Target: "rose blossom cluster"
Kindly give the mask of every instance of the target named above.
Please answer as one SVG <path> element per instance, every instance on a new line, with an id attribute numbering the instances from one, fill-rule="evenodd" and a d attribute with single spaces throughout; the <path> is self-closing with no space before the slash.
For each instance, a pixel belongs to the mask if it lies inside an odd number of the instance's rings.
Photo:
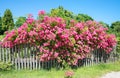
<path id="1" fill-rule="evenodd" d="M 65 72 L 65 78 L 72 78 L 74 74 L 75 73 L 71 70 L 69 70 Z"/>
<path id="2" fill-rule="evenodd" d="M 58 17 L 54 17 L 46 16 L 44 11 L 41 11 L 37 14 L 39 14 L 39 17 L 43 17 L 36 20 L 34 19 L 32 15 L 29 16 L 24 24 L 17 29 L 13 29 L 11 32 L 7 33 L 2 43 L 3 46 L 6 47 L 10 47 L 10 48 L 16 45 L 25 44 L 30 44 L 38 47 L 39 49 L 39 54 L 38 52 L 41 61 L 47 61 L 55 59 L 59 62 L 63 62 L 64 61 L 70 65 L 76 65 L 78 61 L 78 60 L 83 58 L 92 51 L 100 48 L 104 50 L 108 53 L 109 53 L 116 44 L 116 39 L 114 35 L 108 34 L 106 32 L 107 29 L 97 22 L 93 21 L 81 22 L 76 22 L 75 20 L 71 20 L 69 26 L 67 26 L 66 21 L 62 18 Z"/>

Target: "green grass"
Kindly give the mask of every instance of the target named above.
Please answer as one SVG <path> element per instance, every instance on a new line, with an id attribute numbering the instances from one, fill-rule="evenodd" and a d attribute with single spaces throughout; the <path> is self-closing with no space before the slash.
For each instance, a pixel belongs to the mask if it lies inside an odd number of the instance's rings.
<path id="1" fill-rule="evenodd" d="M 118 66 L 120 66 L 120 62 L 116 62 L 116 63 L 105 64 L 101 64 L 89 67 L 84 67 L 80 69 L 76 70 L 76 74 L 75 74 L 74 78 L 98 78 L 103 75 L 109 72 L 114 71 L 120 71 L 120 67 Z"/>
<path id="2" fill-rule="evenodd" d="M 27 70 L 21 70 L 17 71 L 19 70 L 4 71 L 0 71 L 0 78 L 64 78 L 64 74 L 66 70 L 58 70 L 52 69 L 48 71 L 46 70 L 31 70 L 33 71 Z M 73 70 L 75 74 L 74 74 L 73 78 L 98 78 L 103 75 L 111 71 L 120 71 L 120 60 L 119 62 L 106 64 L 101 64 L 88 67 L 82 67 L 78 69 L 75 69 Z"/>

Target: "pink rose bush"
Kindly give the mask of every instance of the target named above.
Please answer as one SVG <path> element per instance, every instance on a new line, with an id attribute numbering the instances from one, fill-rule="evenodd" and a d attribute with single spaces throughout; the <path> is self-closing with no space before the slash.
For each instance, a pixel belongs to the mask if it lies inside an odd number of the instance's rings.
<path id="1" fill-rule="evenodd" d="M 47 16 L 45 15 L 45 11 L 41 11 L 37 14 L 39 14 L 39 19 L 37 20 L 34 19 L 32 15 L 29 15 L 25 23 L 17 29 L 13 29 L 11 32 L 7 33 L 2 43 L 3 46 L 12 48 L 13 46 L 23 44 L 30 44 L 35 46 L 39 48 L 39 54 L 38 52 L 41 61 L 47 61 L 56 59 L 59 62 L 65 62 L 69 64 L 70 65 L 76 65 L 79 59 L 83 59 L 88 54 L 92 51 L 100 48 L 104 50 L 108 53 L 109 53 L 116 44 L 116 40 L 115 36 L 111 34 L 107 34 L 106 31 L 107 29 L 102 26 L 102 25 L 95 21 L 79 22 L 74 21 L 76 20 L 71 20 L 69 25 L 69 29 L 68 27 L 65 20 L 63 18 L 57 17 L 53 17 Z"/>
<path id="2" fill-rule="evenodd" d="M 69 70 L 65 72 L 65 78 L 72 78 L 74 74 L 75 73 L 71 70 Z"/>

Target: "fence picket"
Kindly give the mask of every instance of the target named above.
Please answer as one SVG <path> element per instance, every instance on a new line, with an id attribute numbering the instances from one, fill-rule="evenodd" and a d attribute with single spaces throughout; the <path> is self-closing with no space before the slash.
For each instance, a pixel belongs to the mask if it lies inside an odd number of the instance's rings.
<path id="1" fill-rule="evenodd" d="M 2 48 L 0 44 L 0 61 L 2 61 Z"/>
<path id="2" fill-rule="evenodd" d="M 14 51 L 13 52 L 14 48 L 12 48 L 10 49 L 11 57 L 12 64 L 16 63 L 15 62 L 15 58 L 14 60 L 15 56 L 15 52 Z"/>
<path id="3" fill-rule="evenodd" d="M 5 51 L 5 60 L 7 64 L 8 61 L 8 48 L 6 48 Z"/>
<path id="4" fill-rule="evenodd" d="M 21 68 L 20 60 L 21 62 L 20 56 L 20 52 L 16 49 L 18 48 L 15 48 L 15 52 L 17 52 L 18 62 L 17 60 L 18 66 L 19 71 Z"/>
<path id="5" fill-rule="evenodd" d="M 15 64 L 14 62 L 15 66 L 15 69 L 18 69 L 17 59 L 15 59 Z"/>
<path id="6" fill-rule="evenodd" d="M 39 69 L 41 69 L 41 63 L 39 59 L 38 63 L 39 61 L 38 65 L 39 63 Z"/>
<path id="7" fill-rule="evenodd" d="M 32 46 L 31 45 L 30 51 L 29 49 L 30 53 L 30 68 L 32 71 L 32 48 L 31 50 Z"/>
<path id="8" fill-rule="evenodd" d="M 11 59 L 10 48 L 8 48 L 9 60 L 10 63 L 11 61 Z"/>
<path id="9" fill-rule="evenodd" d="M 9 62 L 9 61 L 13 64 L 15 65 L 15 69 L 19 70 L 22 69 L 26 69 L 35 70 L 43 68 L 47 69 L 52 67 L 56 67 L 57 68 L 60 64 L 56 62 L 58 61 L 54 60 L 51 60 L 47 62 L 44 62 L 40 61 L 39 57 L 37 57 L 37 51 L 38 53 L 37 49 L 38 51 L 37 47 L 32 46 L 28 44 L 24 45 L 17 46 L 19 45 L 17 45 L 12 48 L 8 48 L 2 47 L 0 44 L 0 61 L 4 62 L 5 63 Z M 91 54 L 87 56 L 87 57 L 80 61 L 80 59 L 77 65 L 77 67 L 81 66 L 83 62 L 83 66 L 91 66 L 95 64 L 101 63 L 112 62 L 116 62 L 114 61 L 118 60 L 116 52 L 116 47 L 117 46 L 113 47 L 113 51 L 109 54 L 111 55 L 104 53 L 106 52 L 102 49 L 97 49 L 92 52 L 91 53 Z"/>

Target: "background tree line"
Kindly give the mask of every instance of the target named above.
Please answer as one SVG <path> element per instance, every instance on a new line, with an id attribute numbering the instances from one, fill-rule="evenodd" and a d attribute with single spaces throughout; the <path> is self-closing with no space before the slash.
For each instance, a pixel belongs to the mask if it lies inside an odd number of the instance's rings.
<path id="1" fill-rule="evenodd" d="M 21 16 L 17 18 L 17 20 L 18 21 L 14 22 L 12 12 L 11 13 L 10 9 L 6 9 L 6 11 L 4 13 L 3 17 L 0 17 L 0 33 L 1 35 L 5 33 L 4 32 L 12 29 L 17 27 L 17 28 L 23 24 L 25 22 L 26 18 L 26 17 Z M 80 13 L 76 15 L 72 12 L 63 8 L 64 7 L 60 6 L 57 8 L 51 9 L 50 13 L 46 14 L 53 17 L 57 17 L 55 16 L 60 17 L 61 17 L 65 19 L 66 20 L 68 21 L 66 21 L 69 25 L 70 20 L 73 19 L 80 22 L 82 21 L 85 22 L 83 21 L 93 20 L 93 18 L 85 14 L 80 14 Z"/>

